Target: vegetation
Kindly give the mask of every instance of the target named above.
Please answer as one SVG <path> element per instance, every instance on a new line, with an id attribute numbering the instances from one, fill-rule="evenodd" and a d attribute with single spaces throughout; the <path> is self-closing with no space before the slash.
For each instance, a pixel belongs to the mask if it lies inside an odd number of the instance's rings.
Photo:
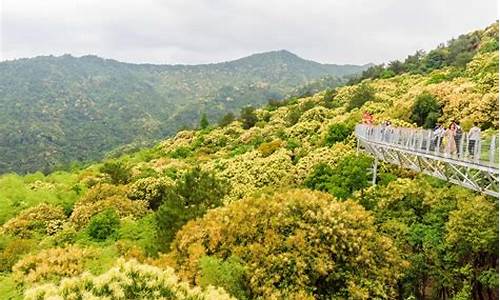
<path id="1" fill-rule="evenodd" d="M 180 228 L 191 219 L 202 216 L 208 209 L 212 209 L 222 204 L 222 199 L 227 192 L 224 182 L 218 179 L 212 174 L 201 170 L 200 168 L 196 167 L 183 175 L 176 184 L 176 185 L 165 192 L 162 202 L 156 213 L 159 234 L 163 242 L 170 243 L 178 229 Z"/>
<path id="2" fill-rule="evenodd" d="M 186 65 L 170 65 L 130 64 L 88 55 L 79 58 L 65 55 L 59 57 L 47 56 L 9 61 L 0 63 L 0 108 L 0 119 L 4 121 L 0 126 L 0 173 L 11 172 L 34 172 L 40 170 L 46 172 L 69 165 L 73 162 L 85 163 L 103 158 L 105 154 L 113 150 L 119 154 L 150 146 L 152 141 L 171 135 L 181 128 L 194 128 L 198 126 L 203 111 L 209 120 L 217 120 L 227 113 L 236 113 L 244 106 L 265 104 L 271 98 L 281 99 L 300 85 L 328 76 L 337 84 L 344 81 L 341 77 L 361 72 L 366 66 L 346 66 L 321 64 L 302 59 L 286 51 L 276 51 L 254 55 L 230 62 L 190 66 Z"/>
<path id="3" fill-rule="evenodd" d="M 486 136 L 498 135 L 498 25 L 494 24 L 452 47 L 459 53 L 449 54 L 450 48 L 440 48 L 428 58 L 428 54 L 413 57 L 405 64 L 395 62 L 378 78 L 367 78 L 360 84 L 329 88 L 311 96 L 269 101 L 266 107 L 245 109 L 238 118 L 229 114 L 220 125 L 201 126 L 201 115 L 193 121 L 198 130 L 186 129 L 152 147 L 113 156 L 100 163 L 47 174 L 40 172 L 24 175 L 0 174 L 0 294 L 7 299 L 81 298 L 152 299 L 162 296 L 171 299 L 498 299 L 498 200 L 437 179 L 381 163 L 377 186 L 370 185 L 372 159 L 357 151 L 352 134 L 354 124 L 360 122 L 364 112 L 372 113 L 376 125 L 389 119 L 396 126 L 432 126 L 435 121 L 447 124 L 452 120 L 460 120 L 464 129 L 477 120 Z M 433 67 L 431 71 L 407 73 L 410 65 L 414 68 Z M 197 106 L 197 112 L 206 111 L 207 119 L 215 120 L 209 111 Z M 479 40 L 476 50 L 467 50 L 474 40 Z M 234 90 L 226 88 L 225 97 Z"/>
<path id="4" fill-rule="evenodd" d="M 441 110 L 440 105 L 436 98 L 432 95 L 428 93 L 424 93 L 416 97 L 412 111 L 411 120 L 419 126 L 426 128 L 433 128 L 441 115 Z"/>

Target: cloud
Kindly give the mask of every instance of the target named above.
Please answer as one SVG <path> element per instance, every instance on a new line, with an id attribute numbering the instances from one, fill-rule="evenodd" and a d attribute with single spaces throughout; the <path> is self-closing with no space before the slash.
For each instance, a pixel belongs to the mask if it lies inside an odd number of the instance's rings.
<path id="1" fill-rule="evenodd" d="M 127 62 L 170 63 L 203 63 L 229 60 L 257 52 L 279 49 L 286 49 L 306 58 L 328 63 L 379 63 L 404 57 L 418 49 L 430 49 L 454 36 L 487 26 L 497 18 L 496 0 L 433 0 L 412 1 L 390 0 L 287 0 L 106 0 L 3 0 L 1 8 L 1 60 L 42 55 L 70 53 L 74 55 L 94 54 Z"/>

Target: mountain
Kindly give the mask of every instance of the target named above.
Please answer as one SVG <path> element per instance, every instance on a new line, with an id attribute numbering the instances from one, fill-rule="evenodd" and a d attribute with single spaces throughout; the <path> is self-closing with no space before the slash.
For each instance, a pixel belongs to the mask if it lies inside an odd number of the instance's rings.
<path id="1" fill-rule="evenodd" d="M 161 65 L 124 63 L 95 56 L 76 57 L 65 55 L 58 57 L 46 56 L 8 61 L 0 63 L 0 150 L 0 173 L 13 171 L 20 172 L 51 169 L 55 166 L 73 161 L 86 161 L 98 159 L 106 152 L 123 145 L 133 143 L 140 144 L 173 134 L 178 128 L 196 126 L 201 113 L 206 113 L 213 123 L 226 112 L 235 112 L 245 105 L 260 105 L 271 99 L 280 99 L 298 85 L 326 76 L 336 76 L 339 85 L 344 80 L 340 78 L 364 71 L 368 66 L 322 64 L 303 59 L 285 50 L 257 54 L 229 62 L 198 65 Z"/>
<path id="2" fill-rule="evenodd" d="M 421 54 L 419 59 L 404 63 L 408 71 L 397 74 L 391 69 L 381 70 L 385 75 L 368 77 L 357 83 L 319 92 L 311 96 L 275 101 L 254 111 L 248 110 L 238 120 L 195 130 L 184 130 L 152 147 L 103 161 L 83 168 L 45 174 L 38 172 L 22 176 L 15 174 L 0 175 L 0 293 L 4 299 L 102 298 L 123 299 L 156 299 L 160 296 L 171 299 L 228 299 L 224 291 L 237 299 L 433 299 L 475 299 L 498 299 L 498 199 L 433 177 L 420 174 L 380 161 L 375 185 L 371 185 L 373 159 L 357 149 L 353 130 L 365 112 L 371 113 L 376 124 L 390 119 L 395 127 L 425 126 L 430 121 L 438 121 L 446 125 L 457 119 L 466 133 L 475 121 L 482 128 L 481 137 L 486 146 L 498 132 L 498 23 L 464 38 L 467 46 L 451 57 L 455 47 L 440 47 L 440 58 L 436 59 L 435 50 Z M 308 93 L 324 83 L 305 85 Z M 482 158 L 488 158 L 488 147 L 483 147 Z"/>

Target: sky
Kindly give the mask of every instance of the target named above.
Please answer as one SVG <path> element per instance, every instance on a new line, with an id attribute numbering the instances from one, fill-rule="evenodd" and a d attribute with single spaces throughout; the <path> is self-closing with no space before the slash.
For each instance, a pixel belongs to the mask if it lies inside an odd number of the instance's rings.
<path id="1" fill-rule="evenodd" d="M 446 41 L 461 34 L 486 27 L 497 19 L 497 0 L 491 0 L 245 0 L 0 0 L 0 61 L 42 55 L 55 55 L 70 54 L 77 56 L 92 54 L 125 62 L 167 64 L 193 64 L 226 61 L 261 52 L 286 49 L 304 58 L 324 63 L 349 64 L 380 63 L 403 58 L 419 49 L 429 50 Z"/>

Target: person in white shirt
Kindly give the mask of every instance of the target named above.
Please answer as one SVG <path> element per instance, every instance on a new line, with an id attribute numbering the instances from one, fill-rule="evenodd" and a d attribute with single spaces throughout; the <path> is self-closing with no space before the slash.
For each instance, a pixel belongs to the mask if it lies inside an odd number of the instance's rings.
<path id="1" fill-rule="evenodd" d="M 468 141 L 469 139 L 468 147 L 468 151 L 469 153 L 473 158 L 476 154 L 477 150 L 476 150 L 478 145 L 479 145 L 481 130 L 478 126 L 478 122 L 474 122 L 474 125 L 470 130 L 468 134 Z"/>

